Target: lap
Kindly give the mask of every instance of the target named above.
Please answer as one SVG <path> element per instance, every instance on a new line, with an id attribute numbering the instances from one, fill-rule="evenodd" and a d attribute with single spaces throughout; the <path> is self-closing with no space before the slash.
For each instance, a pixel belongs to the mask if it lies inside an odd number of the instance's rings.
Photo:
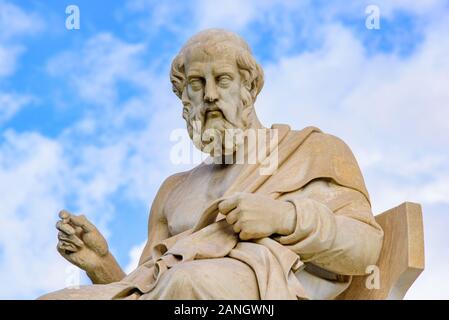
<path id="1" fill-rule="evenodd" d="M 138 296 L 135 291 L 129 298 L 134 299 L 181 299 L 234 299 L 238 300 L 247 299 L 259 299 L 259 293 L 257 281 L 254 273 L 250 267 L 241 261 L 225 257 L 227 258 L 206 259 L 196 260 L 177 264 L 165 272 L 161 277 L 155 288 L 151 292 Z M 110 299 L 122 290 L 128 288 L 129 284 L 118 282 L 105 285 L 96 285 L 80 286 L 79 288 L 65 289 L 47 294 L 38 299 L 68 299 L 93 299 L 97 300 L 106 299 Z"/>
<path id="2" fill-rule="evenodd" d="M 142 296 L 141 299 L 259 299 L 259 293 L 256 278 L 254 273 L 250 267 L 244 263 L 231 258 L 218 258 L 214 259 L 204 259 L 181 263 L 168 270 L 161 278 L 155 289 L 151 292 Z"/>
<path id="3" fill-rule="evenodd" d="M 122 290 L 128 286 L 119 282 L 109 284 L 105 285 L 92 284 L 94 285 L 85 285 L 69 288 L 67 288 L 46 294 L 38 298 L 38 300 L 109 300 Z"/>

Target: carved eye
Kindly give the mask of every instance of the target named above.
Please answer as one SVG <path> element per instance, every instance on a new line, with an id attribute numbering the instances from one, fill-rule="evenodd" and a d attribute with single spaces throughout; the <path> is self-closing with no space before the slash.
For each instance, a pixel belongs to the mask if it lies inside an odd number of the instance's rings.
<path id="1" fill-rule="evenodd" d="M 232 78 L 228 75 L 222 75 L 218 77 L 217 81 L 219 86 L 224 87 L 226 87 L 230 85 L 232 81 Z"/>
<path id="2" fill-rule="evenodd" d="M 189 84 L 191 88 L 195 91 L 201 90 L 203 86 L 203 82 L 202 79 L 198 78 L 193 78 L 189 80 Z"/>

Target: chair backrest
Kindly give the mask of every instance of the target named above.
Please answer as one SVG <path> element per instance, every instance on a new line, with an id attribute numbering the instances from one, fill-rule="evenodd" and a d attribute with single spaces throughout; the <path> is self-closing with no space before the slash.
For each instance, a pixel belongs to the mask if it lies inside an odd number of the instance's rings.
<path id="1" fill-rule="evenodd" d="M 380 224 L 384 231 L 384 238 L 383 247 L 377 265 L 379 274 L 380 285 L 378 289 L 373 288 L 375 271 L 368 275 L 354 277 L 350 287 L 336 299 L 371 300 L 396 299 L 403 299 L 407 291 L 420 274 L 424 269 L 424 244 L 422 214 L 421 206 L 416 203 L 406 202 L 396 207 L 389 210 L 375 217 L 376 221 Z"/>

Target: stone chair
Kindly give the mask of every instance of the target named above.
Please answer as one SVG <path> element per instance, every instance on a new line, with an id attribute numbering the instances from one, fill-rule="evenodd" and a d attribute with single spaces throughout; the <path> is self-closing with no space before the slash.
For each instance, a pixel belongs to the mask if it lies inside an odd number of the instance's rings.
<path id="1" fill-rule="evenodd" d="M 344 300 L 364 300 L 403 299 L 407 291 L 420 274 L 424 269 L 424 243 L 422 214 L 421 205 L 414 203 L 406 202 L 396 207 L 391 209 L 375 217 L 376 221 L 381 225 L 385 233 L 383 247 L 377 265 L 379 269 L 380 281 L 379 289 L 368 289 L 366 283 L 370 275 L 354 277 L 350 287 L 336 299 Z"/>

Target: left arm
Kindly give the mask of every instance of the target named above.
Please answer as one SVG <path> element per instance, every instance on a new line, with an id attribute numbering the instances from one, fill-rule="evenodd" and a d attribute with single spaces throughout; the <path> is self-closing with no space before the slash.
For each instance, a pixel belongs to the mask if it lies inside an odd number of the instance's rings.
<path id="1" fill-rule="evenodd" d="M 358 191 L 338 185 L 329 181 L 321 180 L 315 180 L 296 192 L 286 195 L 276 200 L 257 194 L 238 194 L 222 202 L 219 208 L 221 213 L 225 214 L 227 222 L 231 224 L 242 240 L 256 239 L 271 236 L 279 242 L 298 254 L 304 262 L 311 262 L 323 268 L 340 274 L 355 275 L 364 274 L 367 266 L 376 263 L 382 244 L 383 232 L 374 220 L 368 200 Z"/>

